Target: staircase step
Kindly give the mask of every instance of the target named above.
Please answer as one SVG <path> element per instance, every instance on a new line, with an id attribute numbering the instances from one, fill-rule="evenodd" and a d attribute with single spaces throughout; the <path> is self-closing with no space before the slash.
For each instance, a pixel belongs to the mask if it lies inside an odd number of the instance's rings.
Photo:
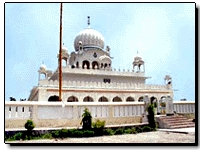
<path id="1" fill-rule="evenodd" d="M 176 122 L 185 123 L 195 123 L 188 120 L 178 121 L 180 120 L 171 120 L 169 121 L 162 121 L 165 123 L 178 123 Z"/>
<path id="2" fill-rule="evenodd" d="M 171 129 L 176 128 L 186 128 L 195 127 L 195 125 L 177 125 L 175 126 L 170 126 Z"/>
<path id="3" fill-rule="evenodd" d="M 164 123 L 166 127 L 168 126 L 170 128 L 182 128 L 195 127 L 195 123 L 183 116 L 179 116 L 173 115 L 175 116 L 165 116 L 159 117 L 159 120 Z"/>
<path id="4" fill-rule="evenodd" d="M 182 122 L 178 122 L 176 123 L 172 123 L 166 124 L 170 126 L 177 125 L 196 125 L 193 123 L 186 123 Z"/>

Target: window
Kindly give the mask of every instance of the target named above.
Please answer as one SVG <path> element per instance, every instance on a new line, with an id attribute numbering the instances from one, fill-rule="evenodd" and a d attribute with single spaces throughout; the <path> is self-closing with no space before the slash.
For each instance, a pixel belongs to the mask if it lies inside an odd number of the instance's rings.
<path id="1" fill-rule="evenodd" d="M 102 80 L 104 81 L 102 82 L 106 83 L 110 83 L 112 81 L 110 79 L 106 78 Z"/>

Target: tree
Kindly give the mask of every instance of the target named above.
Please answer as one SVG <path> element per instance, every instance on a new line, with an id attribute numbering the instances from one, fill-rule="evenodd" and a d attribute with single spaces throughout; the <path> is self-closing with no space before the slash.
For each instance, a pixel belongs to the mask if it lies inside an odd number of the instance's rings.
<path id="1" fill-rule="evenodd" d="M 150 103 L 147 108 L 148 114 L 147 116 L 149 124 L 150 127 L 155 129 L 156 128 L 156 124 L 154 116 L 155 115 L 154 110 L 154 104 Z"/>
<path id="2" fill-rule="evenodd" d="M 34 130 L 35 125 L 32 120 L 27 120 L 27 121 L 24 126 L 27 130 L 27 134 L 29 141 L 30 139 L 30 137 L 32 133 L 33 128 Z"/>
<path id="3" fill-rule="evenodd" d="M 91 129 L 92 123 L 92 118 L 91 114 L 88 109 L 89 108 L 85 108 L 84 113 L 83 112 L 82 117 L 83 117 L 81 123 L 79 124 L 82 124 L 82 128 L 88 130 L 86 129 Z"/>

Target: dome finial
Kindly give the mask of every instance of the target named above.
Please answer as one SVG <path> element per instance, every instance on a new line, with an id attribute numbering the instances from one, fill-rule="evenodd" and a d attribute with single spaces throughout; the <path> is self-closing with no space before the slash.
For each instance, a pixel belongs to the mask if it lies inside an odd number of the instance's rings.
<path id="1" fill-rule="evenodd" d="M 88 16 L 88 28 L 90 25 L 90 16 Z"/>

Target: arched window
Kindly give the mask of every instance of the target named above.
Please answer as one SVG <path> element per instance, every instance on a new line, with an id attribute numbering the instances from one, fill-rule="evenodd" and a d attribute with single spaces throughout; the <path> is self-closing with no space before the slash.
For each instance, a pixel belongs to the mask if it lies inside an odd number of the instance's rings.
<path id="1" fill-rule="evenodd" d="M 79 62 L 77 60 L 76 64 L 76 68 L 79 68 Z"/>
<path id="2" fill-rule="evenodd" d="M 142 95 L 138 100 L 138 102 L 144 102 L 144 97 Z"/>
<path id="3" fill-rule="evenodd" d="M 44 73 L 40 73 L 39 76 L 40 80 L 42 80 L 46 79 L 46 74 Z"/>
<path id="4" fill-rule="evenodd" d="M 99 98 L 98 102 L 108 102 L 108 99 L 105 97 L 103 96 Z"/>
<path id="5" fill-rule="evenodd" d="M 82 62 L 82 67 L 84 70 L 86 65 L 86 69 L 89 69 L 90 68 L 90 64 L 89 61 L 85 60 Z"/>
<path id="6" fill-rule="evenodd" d="M 68 58 L 64 57 L 62 59 L 62 66 L 65 67 L 67 66 L 67 59 Z"/>
<path id="7" fill-rule="evenodd" d="M 59 97 L 55 95 L 54 96 L 50 96 L 48 100 L 48 102 L 58 102 L 59 101 Z"/>
<path id="8" fill-rule="evenodd" d="M 93 102 L 94 101 L 93 98 L 89 97 L 91 96 L 86 96 L 83 100 L 83 102 Z"/>
<path id="9" fill-rule="evenodd" d="M 129 97 L 125 100 L 128 102 L 134 102 L 135 101 L 133 97 Z"/>
<path id="10" fill-rule="evenodd" d="M 78 102 L 78 98 L 74 96 L 70 96 L 67 101 L 68 102 Z"/>
<path id="11" fill-rule="evenodd" d="M 99 68 L 99 66 L 97 62 L 95 61 L 92 62 L 92 68 L 95 69 L 96 65 L 98 70 Z"/>
<path id="12" fill-rule="evenodd" d="M 122 99 L 119 97 L 117 96 L 113 98 L 113 102 L 122 102 Z"/>
<path id="13" fill-rule="evenodd" d="M 157 103 L 157 98 L 153 96 L 151 97 L 150 98 L 150 102 L 153 103 L 156 101 Z"/>

